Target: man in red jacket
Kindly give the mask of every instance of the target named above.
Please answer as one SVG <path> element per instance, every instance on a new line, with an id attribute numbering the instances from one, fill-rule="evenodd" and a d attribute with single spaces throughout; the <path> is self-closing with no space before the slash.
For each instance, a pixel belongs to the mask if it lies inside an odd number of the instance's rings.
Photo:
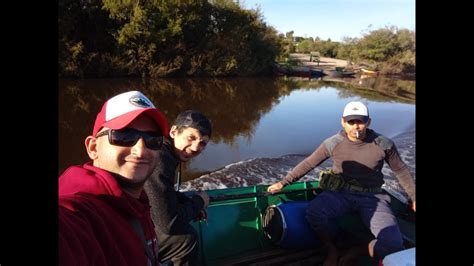
<path id="1" fill-rule="evenodd" d="M 166 118 L 151 102 L 148 98 L 138 91 L 130 91 L 118 95 L 108 100 L 103 106 L 96 119 L 92 134 L 85 139 L 86 150 L 92 161 L 79 166 L 71 166 L 59 177 L 59 261 L 61 265 L 159 265 L 158 249 L 147 196 L 143 190 L 143 185 L 155 168 L 159 159 L 158 151 L 162 144 L 163 136 L 167 136 L 169 130 Z"/>

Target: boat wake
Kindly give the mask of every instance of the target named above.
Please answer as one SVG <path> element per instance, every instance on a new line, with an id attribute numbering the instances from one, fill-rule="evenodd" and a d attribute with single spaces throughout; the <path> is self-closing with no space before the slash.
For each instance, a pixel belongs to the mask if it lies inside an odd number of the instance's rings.
<path id="1" fill-rule="evenodd" d="M 306 154 L 290 154 L 275 158 L 256 158 L 227 165 L 223 168 L 189 181 L 181 183 L 180 191 L 221 189 L 223 188 L 244 187 L 256 185 L 268 185 L 279 181 L 294 167 L 301 161 L 309 155 Z M 415 131 L 400 134 L 392 138 L 396 145 L 402 159 L 409 167 L 414 179 L 416 174 L 415 149 L 416 145 L 415 136 Z M 385 184 L 382 186 L 386 191 L 401 201 L 406 203 L 408 198 L 406 194 L 387 164 L 384 164 L 383 171 Z M 332 161 L 328 160 L 304 176 L 300 181 L 311 181 L 316 180 L 320 171 L 331 167 Z"/>
<path id="2" fill-rule="evenodd" d="M 274 183 L 279 181 L 296 165 L 308 155 L 289 154 L 278 158 L 256 158 L 227 165 L 223 168 L 200 177 L 196 179 L 185 182 L 181 185 L 180 190 L 184 191 L 197 189 L 204 190 L 238 187 L 243 187 L 257 185 L 265 185 Z M 330 162 L 325 162 L 299 180 L 304 181 L 314 180 L 320 170 L 331 166 Z"/>

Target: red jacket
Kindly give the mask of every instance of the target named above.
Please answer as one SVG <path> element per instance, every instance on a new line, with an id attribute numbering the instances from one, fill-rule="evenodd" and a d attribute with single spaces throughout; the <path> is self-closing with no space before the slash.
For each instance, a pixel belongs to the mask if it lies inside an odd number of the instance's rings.
<path id="1" fill-rule="evenodd" d="M 91 162 L 80 166 L 73 166 L 67 169 L 59 179 L 59 207 L 58 211 L 59 221 L 59 265 L 117 265 L 121 266 L 132 265 L 152 265 L 145 252 L 144 244 L 131 225 L 130 220 L 134 218 L 138 219 L 143 229 L 145 237 L 150 248 L 155 254 L 158 265 L 156 236 L 150 214 L 150 208 L 146 194 L 142 192 L 140 198 L 136 199 L 123 192 L 113 176 L 109 172 L 91 165 Z"/>

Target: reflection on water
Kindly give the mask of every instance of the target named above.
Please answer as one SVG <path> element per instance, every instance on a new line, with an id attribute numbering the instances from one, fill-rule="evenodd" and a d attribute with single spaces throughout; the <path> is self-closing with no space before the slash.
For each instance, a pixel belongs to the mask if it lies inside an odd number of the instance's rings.
<path id="1" fill-rule="evenodd" d="M 213 131 L 212 142 L 232 145 L 236 135 L 251 138 L 255 127 L 263 114 L 267 113 L 278 101 L 279 97 L 287 94 L 292 90 L 291 82 L 275 79 L 241 79 L 161 79 L 145 84 L 138 80 L 124 79 L 104 80 L 60 81 L 59 110 L 59 159 L 59 172 L 63 171 L 68 165 L 81 163 L 87 159 L 83 143 L 85 138 L 92 130 L 93 122 L 103 103 L 107 99 L 119 93 L 130 90 L 139 90 L 145 93 L 159 109 L 163 111 L 171 123 L 178 113 L 187 109 L 196 109 L 201 111 L 209 117 L 213 124 Z"/>
<path id="2" fill-rule="evenodd" d="M 414 132 L 415 94 L 415 82 L 399 81 L 377 77 L 369 82 L 365 79 L 335 80 L 313 80 L 289 78 L 164 79 L 159 79 L 146 83 L 133 79 L 109 79 L 73 81 L 59 80 L 59 174 L 68 166 L 85 162 L 88 158 L 84 146 L 84 139 L 91 132 L 94 119 L 105 100 L 119 93 L 130 90 L 139 90 L 145 93 L 166 116 L 171 123 L 179 112 L 188 109 L 197 109 L 206 114 L 213 123 L 213 134 L 211 142 L 203 153 L 184 165 L 183 181 L 187 181 L 234 163 L 240 164 L 246 161 L 261 159 L 257 164 L 247 164 L 248 169 L 271 178 L 276 178 L 267 162 L 278 161 L 283 165 L 291 166 L 302 156 L 293 154 L 310 154 L 320 142 L 340 129 L 340 117 L 344 105 L 350 100 L 360 100 L 368 104 L 373 120 L 371 127 L 383 134 L 391 137 L 406 132 Z M 254 183 L 239 176 L 237 183 Z M 223 174 L 219 179 L 232 178 Z"/>

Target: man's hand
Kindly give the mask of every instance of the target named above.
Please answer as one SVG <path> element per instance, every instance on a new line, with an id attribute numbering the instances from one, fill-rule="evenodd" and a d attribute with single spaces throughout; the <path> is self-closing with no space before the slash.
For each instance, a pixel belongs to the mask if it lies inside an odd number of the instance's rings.
<path id="1" fill-rule="evenodd" d="M 267 192 L 274 193 L 279 191 L 285 186 L 280 182 L 278 182 L 272 185 L 267 188 Z"/>
<path id="2" fill-rule="evenodd" d="M 207 221 L 207 216 L 208 218 L 207 211 L 204 209 L 202 209 L 199 214 L 197 218 L 198 221 L 203 220 Z"/>
<path id="3" fill-rule="evenodd" d="M 209 198 L 208 194 L 204 191 L 197 191 L 195 194 L 199 196 L 203 199 L 204 203 L 203 209 L 206 209 L 209 203 Z"/>
<path id="4" fill-rule="evenodd" d="M 416 212 L 416 201 L 413 201 L 412 206 L 413 211 Z"/>

